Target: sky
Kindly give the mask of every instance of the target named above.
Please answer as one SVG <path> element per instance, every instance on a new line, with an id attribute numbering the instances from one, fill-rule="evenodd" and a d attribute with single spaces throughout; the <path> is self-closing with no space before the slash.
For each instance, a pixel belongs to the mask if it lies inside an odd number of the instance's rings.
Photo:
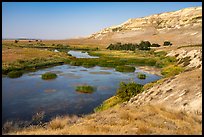
<path id="1" fill-rule="evenodd" d="M 202 6 L 202 2 L 2 2 L 2 38 L 24 38 L 47 39 L 65 39 L 81 37 L 87 36 L 97 32 L 107 27 L 118 25 L 126 21 L 131 18 L 135 18 L 142 17 L 165 12 L 175 11 L 180 9 L 189 7 Z"/>

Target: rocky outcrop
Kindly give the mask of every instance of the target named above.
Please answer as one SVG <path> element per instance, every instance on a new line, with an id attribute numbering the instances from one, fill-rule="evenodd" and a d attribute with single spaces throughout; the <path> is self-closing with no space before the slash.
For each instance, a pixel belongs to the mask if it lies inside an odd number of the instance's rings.
<path id="1" fill-rule="evenodd" d="M 180 65 L 184 67 L 185 68 L 185 72 L 184 72 L 172 77 L 163 79 L 159 81 L 145 91 L 130 99 L 130 101 L 125 105 L 135 106 L 139 106 L 147 104 L 156 105 L 160 104 L 165 106 L 168 108 L 175 110 L 184 111 L 201 115 L 202 113 L 202 48 L 195 48 L 195 46 L 192 50 L 192 48 L 183 48 L 175 50 L 170 51 L 167 55 L 168 56 L 175 56 L 178 60 L 178 65 Z"/>
<path id="2" fill-rule="evenodd" d="M 198 44 L 202 43 L 202 7 L 190 7 L 192 8 L 187 8 L 172 12 L 169 12 L 158 14 L 153 15 L 145 17 L 133 19 L 129 19 L 129 20 L 120 25 L 109 27 L 89 36 L 89 39 L 106 40 L 118 41 L 123 42 L 135 42 L 143 40 L 150 40 L 154 42 L 162 43 L 165 40 L 170 40 L 174 42 L 175 45 L 179 40 L 181 42 L 178 42 L 184 44 L 184 42 L 191 44 L 200 43 Z M 188 35 L 188 40 L 187 38 Z"/>
<path id="3" fill-rule="evenodd" d="M 170 51 L 167 55 L 168 56 L 175 56 L 178 60 L 178 64 L 179 64 L 184 67 L 189 68 L 201 68 L 202 66 L 202 48 L 200 49 L 194 49 L 190 50 L 180 49 Z"/>
<path id="4" fill-rule="evenodd" d="M 202 114 L 202 71 L 201 69 L 197 69 L 195 70 L 189 71 L 182 73 L 181 74 L 171 78 L 169 78 L 158 84 L 152 87 L 145 92 L 139 94 L 131 99 L 128 103 L 128 105 L 132 106 L 138 106 L 146 104 L 160 104 L 164 105 L 168 108 L 175 110 L 180 110 L 184 111 L 198 114 Z"/>

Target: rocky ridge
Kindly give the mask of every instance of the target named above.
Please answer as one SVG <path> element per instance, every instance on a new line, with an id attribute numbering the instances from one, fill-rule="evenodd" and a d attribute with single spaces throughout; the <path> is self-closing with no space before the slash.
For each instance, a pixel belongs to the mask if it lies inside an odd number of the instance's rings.
<path id="1" fill-rule="evenodd" d="M 88 39 L 107 40 L 119 41 L 124 42 L 132 41 L 151 40 L 157 42 L 161 42 L 165 40 L 170 40 L 175 41 L 174 39 L 178 40 L 176 41 L 182 41 L 179 43 L 186 44 L 182 42 L 184 42 L 193 44 L 196 43 L 202 43 L 202 7 L 190 7 L 192 8 L 187 8 L 176 11 L 163 13 L 140 18 L 130 19 L 122 24 L 120 25 L 109 27 L 104 29 L 99 32 L 95 33 L 88 37 Z M 188 36 L 188 39 L 186 39 L 186 36 Z M 194 38 L 195 40 L 192 39 Z"/>
<path id="2" fill-rule="evenodd" d="M 202 48 L 194 49 L 192 50 L 187 48 L 183 48 L 181 49 L 173 50 L 168 53 L 167 56 L 175 56 L 178 60 L 178 65 L 180 65 L 184 67 L 186 71 L 182 73 L 172 77 L 163 79 L 163 81 L 159 82 L 152 87 L 151 87 L 144 92 L 130 99 L 130 101 L 126 104 L 132 106 L 140 106 L 146 104 L 152 104 L 150 105 L 160 104 L 166 106 L 166 107 L 174 110 L 185 111 L 189 113 L 195 113 L 201 115 L 202 113 Z"/>

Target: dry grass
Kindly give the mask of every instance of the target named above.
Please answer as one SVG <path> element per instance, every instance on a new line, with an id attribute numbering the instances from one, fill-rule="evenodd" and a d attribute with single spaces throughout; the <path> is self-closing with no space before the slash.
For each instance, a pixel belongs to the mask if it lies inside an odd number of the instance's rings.
<path id="1" fill-rule="evenodd" d="M 57 118 L 49 123 L 46 128 L 38 127 L 40 128 L 25 129 L 21 131 L 16 132 L 15 134 L 202 134 L 202 119 L 199 119 L 198 116 L 192 114 L 188 114 L 184 112 L 174 111 L 168 109 L 161 106 L 144 105 L 146 106 L 135 107 L 131 106 L 126 106 L 114 108 L 88 115 L 81 119 L 82 120 L 73 124 L 68 126 L 66 118 Z"/>
<path id="2" fill-rule="evenodd" d="M 57 57 L 61 57 L 59 56 L 65 57 L 65 54 L 60 52 L 58 53 L 53 52 L 51 51 L 39 49 L 31 48 L 33 49 L 25 48 L 11 47 L 13 48 L 3 48 L 2 51 L 2 62 L 5 63 L 9 63 L 19 60 L 25 60 L 25 59 L 27 60 L 37 58 L 46 58 Z"/>
<path id="3" fill-rule="evenodd" d="M 60 117 L 56 117 L 56 118 L 49 122 L 48 127 L 49 128 L 54 129 L 52 130 L 59 129 L 63 129 L 68 123 L 68 118 Z"/>

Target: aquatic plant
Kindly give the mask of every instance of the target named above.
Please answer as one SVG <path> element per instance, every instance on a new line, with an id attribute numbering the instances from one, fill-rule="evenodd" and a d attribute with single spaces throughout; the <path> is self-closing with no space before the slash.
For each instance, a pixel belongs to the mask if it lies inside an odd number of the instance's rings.
<path id="1" fill-rule="evenodd" d="M 89 85 L 80 85 L 82 86 L 77 86 L 76 89 L 76 91 L 84 93 L 90 93 L 94 92 L 94 87 L 93 87 Z"/>
<path id="2" fill-rule="evenodd" d="M 142 73 L 138 73 L 137 77 L 140 79 L 146 79 L 146 75 Z"/>
<path id="3" fill-rule="evenodd" d="M 70 65 L 77 66 L 81 66 L 82 64 L 82 62 L 78 60 L 74 60 L 76 61 L 72 61 L 71 60 Z"/>
<path id="4" fill-rule="evenodd" d="M 17 78 L 22 76 L 23 75 L 22 71 L 12 71 L 8 73 L 8 77 L 11 78 Z"/>
<path id="5" fill-rule="evenodd" d="M 95 66 L 97 65 L 93 62 L 86 62 L 81 65 L 86 68 L 90 68 Z"/>
<path id="6" fill-rule="evenodd" d="M 122 72 L 134 72 L 135 71 L 135 67 L 129 66 L 118 66 L 114 69 L 117 71 Z"/>
<path id="7" fill-rule="evenodd" d="M 47 72 L 41 75 L 43 76 L 41 78 L 45 80 L 52 79 L 58 78 L 57 77 L 57 75 L 55 73 Z"/>

